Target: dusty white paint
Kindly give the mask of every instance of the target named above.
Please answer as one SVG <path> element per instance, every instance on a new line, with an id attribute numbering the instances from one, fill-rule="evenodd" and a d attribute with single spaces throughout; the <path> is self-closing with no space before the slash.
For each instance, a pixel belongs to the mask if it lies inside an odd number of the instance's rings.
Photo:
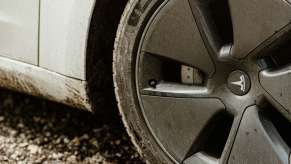
<path id="1" fill-rule="evenodd" d="M 76 107 L 91 110 L 86 91 L 85 71 L 87 38 L 92 14 L 96 0 L 4 0 L 0 0 L 0 87 L 2 87 L 38 96 L 41 96 L 59 102 Z"/>
<path id="2" fill-rule="evenodd" d="M 86 48 L 87 39 L 89 27 L 91 19 L 91 15 L 94 8 L 95 0 L 41 0 L 40 20 L 41 18 L 40 27 L 40 66 L 50 70 L 55 71 L 61 74 L 75 78 L 85 80 L 85 70 Z"/>
<path id="3" fill-rule="evenodd" d="M 3 56 L 22 61 L 28 63 L 36 65 L 38 64 L 38 30 L 39 8 L 39 0 L 0 0 L 0 56 Z"/>
<path id="4" fill-rule="evenodd" d="M 47 70 L 30 64 L 26 64 L 22 62 L 15 61 L 4 57 L 0 57 L 0 87 L 8 88 L 9 89 L 27 93 L 33 95 L 47 98 L 48 99 L 90 111 L 91 109 L 87 96 L 86 91 L 86 83 L 85 81 L 73 79 Z"/>

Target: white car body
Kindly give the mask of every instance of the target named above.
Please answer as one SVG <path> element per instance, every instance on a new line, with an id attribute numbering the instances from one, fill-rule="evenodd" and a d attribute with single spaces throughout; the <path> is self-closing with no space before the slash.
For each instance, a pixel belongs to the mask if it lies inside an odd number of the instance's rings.
<path id="1" fill-rule="evenodd" d="M 86 48 L 91 18 L 94 8 L 95 0 L 15 0 L 0 0 L 0 86 L 6 88 L 27 93 L 32 95 L 45 97 L 51 100 L 63 103 L 87 110 L 91 111 L 91 108 L 86 91 L 87 82 L 86 81 Z"/>

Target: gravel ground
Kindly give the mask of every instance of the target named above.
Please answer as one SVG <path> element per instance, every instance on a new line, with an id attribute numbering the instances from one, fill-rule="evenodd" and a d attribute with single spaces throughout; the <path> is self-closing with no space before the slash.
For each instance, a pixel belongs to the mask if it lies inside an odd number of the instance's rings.
<path id="1" fill-rule="evenodd" d="M 108 118 L 94 115 L 90 113 L 74 109 L 68 107 L 25 95 L 4 90 L 1 90 L 0 99 L 0 163 L 139 163 L 143 163 L 130 141 L 117 115 Z"/>

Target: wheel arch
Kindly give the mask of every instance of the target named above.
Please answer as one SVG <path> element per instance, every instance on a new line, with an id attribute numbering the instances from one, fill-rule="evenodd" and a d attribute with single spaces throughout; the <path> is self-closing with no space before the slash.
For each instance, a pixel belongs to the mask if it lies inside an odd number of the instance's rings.
<path id="1" fill-rule="evenodd" d="M 127 4 L 127 0 L 97 0 L 95 4 L 91 19 L 88 36 L 86 52 L 85 69 L 87 85 L 87 91 L 88 97 L 92 107 L 92 111 L 100 113 L 107 113 L 111 111 L 116 108 L 115 100 L 114 89 L 112 75 L 112 61 L 115 37 L 120 20 L 122 14 L 126 4 Z M 100 108 L 105 108 L 106 111 L 98 109 Z"/>

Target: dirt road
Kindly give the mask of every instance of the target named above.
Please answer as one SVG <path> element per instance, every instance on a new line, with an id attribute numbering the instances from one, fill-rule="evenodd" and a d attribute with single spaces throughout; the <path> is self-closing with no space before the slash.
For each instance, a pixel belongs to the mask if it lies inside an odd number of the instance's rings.
<path id="1" fill-rule="evenodd" d="M 138 163 L 142 163 L 142 161 L 132 145 L 118 117 L 102 117 L 93 115 L 83 111 L 71 109 L 65 106 L 46 101 L 40 99 L 3 90 L 0 91 L 0 163 Z"/>

